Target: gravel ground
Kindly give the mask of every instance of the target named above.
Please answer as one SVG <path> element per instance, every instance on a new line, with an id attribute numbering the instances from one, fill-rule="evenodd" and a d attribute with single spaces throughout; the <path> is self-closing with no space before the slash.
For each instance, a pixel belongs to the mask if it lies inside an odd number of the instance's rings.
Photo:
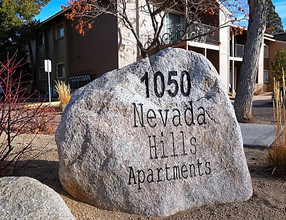
<path id="1" fill-rule="evenodd" d="M 286 219 L 286 184 L 285 179 L 274 175 L 268 167 L 267 161 L 265 160 L 267 152 L 265 149 L 257 149 L 245 148 L 245 153 L 250 173 L 252 178 L 253 188 L 253 195 L 249 201 L 224 204 L 219 204 L 207 205 L 196 208 L 189 209 L 171 216 L 165 218 L 146 216 L 140 216 L 132 214 L 102 210 L 88 204 L 81 202 L 67 194 L 62 188 L 58 176 L 58 155 L 56 146 L 53 135 L 39 135 L 33 143 L 34 147 L 41 149 L 44 145 L 49 149 L 48 153 L 40 156 L 37 160 L 33 160 L 29 167 L 25 170 L 21 171 L 18 175 L 25 176 L 29 176 L 37 179 L 52 188 L 61 195 L 76 218 L 80 220 L 94 219 L 101 220 L 123 220 L 128 219 L 133 220 L 170 220 L 209 219 L 252 219 Z M 253 112 L 255 123 L 272 124 L 276 122 L 273 119 L 273 112 L 271 100 L 264 96 L 262 97 L 255 97 Z M 24 139 L 32 137 L 30 135 L 23 135 Z M 22 139 L 19 143 L 23 143 Z"/>
<path id="2" fill-rule="evenodd" d="M 258 149 L 245 148 L 245 153 L 250 173 L 252 178 L 253 190 L 253 195 L 248 201 L 223 204 L 219 204 L 207 205 L 195 208 L 188 209 L 184 211 L 168 217 L 163 217 L 141 216 L 122 212 L 118 212 L 99 209 L 90 205 L 79 201 L 71 196 L 62 189 L 58 176 L 58 157 L 57 148 L 52 135 L 39 135 L 33 142 L 33 146 L 40 148 L 46 145 L 49 150 L 47 154 L 41 155 L 38 159 L 33 161 L 27 169 L 21 171 L 18 175 L 23 176 L 28 176 L 36 179 L 52 188 L 59 193 L 66 203 L 77 220 L 138 220 L 186 220 L 195 219 L 202 220 L 215 219 L 219 220 L 224 219 L 242 220 L 247 219 L 251 220 L 256 219 L 270 219 L 281 220 L 285 219 L 286 213 L 286 184 L 285 179 L 272 174 L 265 159 L 267 152 L 266 150 Z M 22 138 L 27 139 L 31 138 L 31 135 L 23 135 Z"/>
<path id="3" fill-rule="evenodd" d="M 254 123 L 269 124 L 274 124 L 277 122 L 274 119 L 273 112 L 273 108 L 271 103 L 271 106 L 255 106 L 254 105 L 252 114 L 253 112 Z"/>
<path id="4" fill-rule="evenodd" d="M 254 96 L 253 106 L 252 110 L 253 118 L 254 119 L 253 123 L 268 124 L 275 124 L 276 122 L 274 119 L 273 110 L 273 106 L 271 98 L 272 98 L 271 94 L 268 93 L 268 94 L 260 96 Z"/>

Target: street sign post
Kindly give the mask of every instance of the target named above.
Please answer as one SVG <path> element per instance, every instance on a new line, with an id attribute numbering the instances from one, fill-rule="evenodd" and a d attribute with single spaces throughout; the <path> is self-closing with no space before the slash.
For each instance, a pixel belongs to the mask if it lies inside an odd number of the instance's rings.
<path id="1" fill-rule="evenodd" d="M 44 61 L 45 72 L 48 72 L 48 86 L 49 100 L 49 104 L 51 104 L 51 93 L 50 89 L 51 91 L 50 80 L 50 73 L 52 70 L 51 60 L 47 59 L 45 60 Z"/>

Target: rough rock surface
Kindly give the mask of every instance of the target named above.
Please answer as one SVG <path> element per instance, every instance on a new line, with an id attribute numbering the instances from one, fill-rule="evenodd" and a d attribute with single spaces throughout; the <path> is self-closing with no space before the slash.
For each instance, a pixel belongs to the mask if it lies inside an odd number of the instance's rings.
<path id="1" fill-rule="evenodd" d="M 4 177 L 0 179 L 0 219 L 14 219 L 41 219 L 45 220 L 52 219 L 72 220 L 75 219 L 68 208 L 65 203 L 60 196 L 54 190 L 34 179 L 27 177 Z"/>
<path id="2" fill-rule="evenodd" d="M 141 214 L 167 216 L 194 206 L 210 203 L 221 203 L 247 200 L 252 194 L 252 185 L 244 153 L 241 133 L 232 106 L 216 71 L 210 62 L 201 55 L 180 49 L 167 49 L 154 56 L 117 70 L 109 72 L 82 88 L 76 91 L 62 116 L 61 122 L 56 133 L 56 140 L 59 150 L 60 180 L 65 190 L 75 197 L 103 209 L 116 210 Z"/>

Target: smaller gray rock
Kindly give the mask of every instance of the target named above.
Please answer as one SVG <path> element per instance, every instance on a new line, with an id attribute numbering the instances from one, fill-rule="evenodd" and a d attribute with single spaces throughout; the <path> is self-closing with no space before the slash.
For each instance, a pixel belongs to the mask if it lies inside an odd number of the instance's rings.
<path id="1" fill-rule="evenodd" d="M 54 190 L 34 179 L 27 177 L 5 177 L 0 179 L 0 219 L 22 219 L 46 219 L 44 220 L 53 219 L 65 219 L 63 220 L 75 219 L 71 213 L 69 209 L 61 197 Z"/>

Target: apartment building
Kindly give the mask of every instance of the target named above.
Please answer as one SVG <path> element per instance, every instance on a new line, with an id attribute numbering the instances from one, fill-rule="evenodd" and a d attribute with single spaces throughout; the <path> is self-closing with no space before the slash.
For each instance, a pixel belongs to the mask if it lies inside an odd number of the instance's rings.
<path id="1" fill-rule="evenodd" d="M 267 47 L 267 51 L 266 55 L 268 59 L 265 61 L 269 62 L 264 65 L 268 67 L 268 72 L 266 72 L 268 75 L 270 80 L 267 81 L 271 81 L 273 77 L 272 73 L 273 71 L 271 63 L 275 61 L 275 56 L 277 52 L 283 48 L 285 51 L 286 49 L 286 32 L 283 33 L 275 34 L 271 39 L 270 41 L 266 42 Z"/>
<path id="2" fill-rule="evenodd" d="M 53 91 L 54 87 L 54 82 L 57 80 L 61 80 L 71 84 L 73 90 L 87 83 L 108 71 L 118 68 L 118 54 L 117 31 L 117 20 L 114 16 L 106 15 L 101 16 L 95 23 L 96 28 L 91 29 L 89 33 L 85 36 L 81 36 L 77 32 L 65 18 L 64 16 L 64 12 L 62 11 L 42 22 L 41 30 L 34 39 L 32 49 L 35 62 L 34 67 L 34 74 L 33 79 L 35 83 L 35 88 L 39 90 L 44 95 L 48 94 L 47 74 L 44 70 L 44 59 L 50 59 L 52 63 L 51 82 Z"/>
<path id="3" fill-rule="evenodd" d="M 134 37 L 131 32 L 119 21 L 114 17 L 110 15 L 101 15 L 95 22 L 92 29 L 84 36 L 79 35 L 65 18 L 63 10 L 53 16 L 42 22 L 42 30 L 37 36 L 33 46 L 33 54 L 35 58 L 34 75 L 35 84 L 42 94 L 47 94 L 47 75 L 44 71 L 44 60 L 49 58 L 52 62 L 52 68 L 51 81 L 53 86 L 55 80 L 63 80 L 71 85 L 72 89 L 75 89 L 98 77 L 108 71 L 125 66 L 142 58 Z M 246 37 L 246 31 L 241 35 L 232 35 L 234 26 L 229 25 L 211 34 L 195 38 L 195 40 L 182 42 L 174 46 L 201 53 L 211 61 L 219 73 L 225 87 L 230 95 L 234 95 L 236 90 L 236 84 L 238 79 L 242 61 L 245 41 Z M 271 76 L 271 62 L 274 58 L 276 51 L 285 45 L 285 41 L 276 39 L 270 35 L 265 35 L 261 54 L 259 64 L 257 80 L 257 90 L 265 89 L 265 85 L 267 85 Z M 160 37 L 162 43 L 161 48 L 167 47 L 185 34 L 185 30 L 184 26 L 187 19 L 185 14 L 170 10 L 165 19 L 165 24 Z M 222 24 L 228 23 L 230 13 L 223 5 L 218 14 L 213 16 L 206 15 L 201 23 L 193 23 L 187 30 L 187 37 L 198 36 L 202 33 L 208 32 Z M 131 15 L 131 20 L 134 20 L 134 28 L 144 44 L 147 44 L 152 34 L 150 18 L 133 11 Z M 137 7 L 140 7 L 140 1 L 137 1 Z"/>

